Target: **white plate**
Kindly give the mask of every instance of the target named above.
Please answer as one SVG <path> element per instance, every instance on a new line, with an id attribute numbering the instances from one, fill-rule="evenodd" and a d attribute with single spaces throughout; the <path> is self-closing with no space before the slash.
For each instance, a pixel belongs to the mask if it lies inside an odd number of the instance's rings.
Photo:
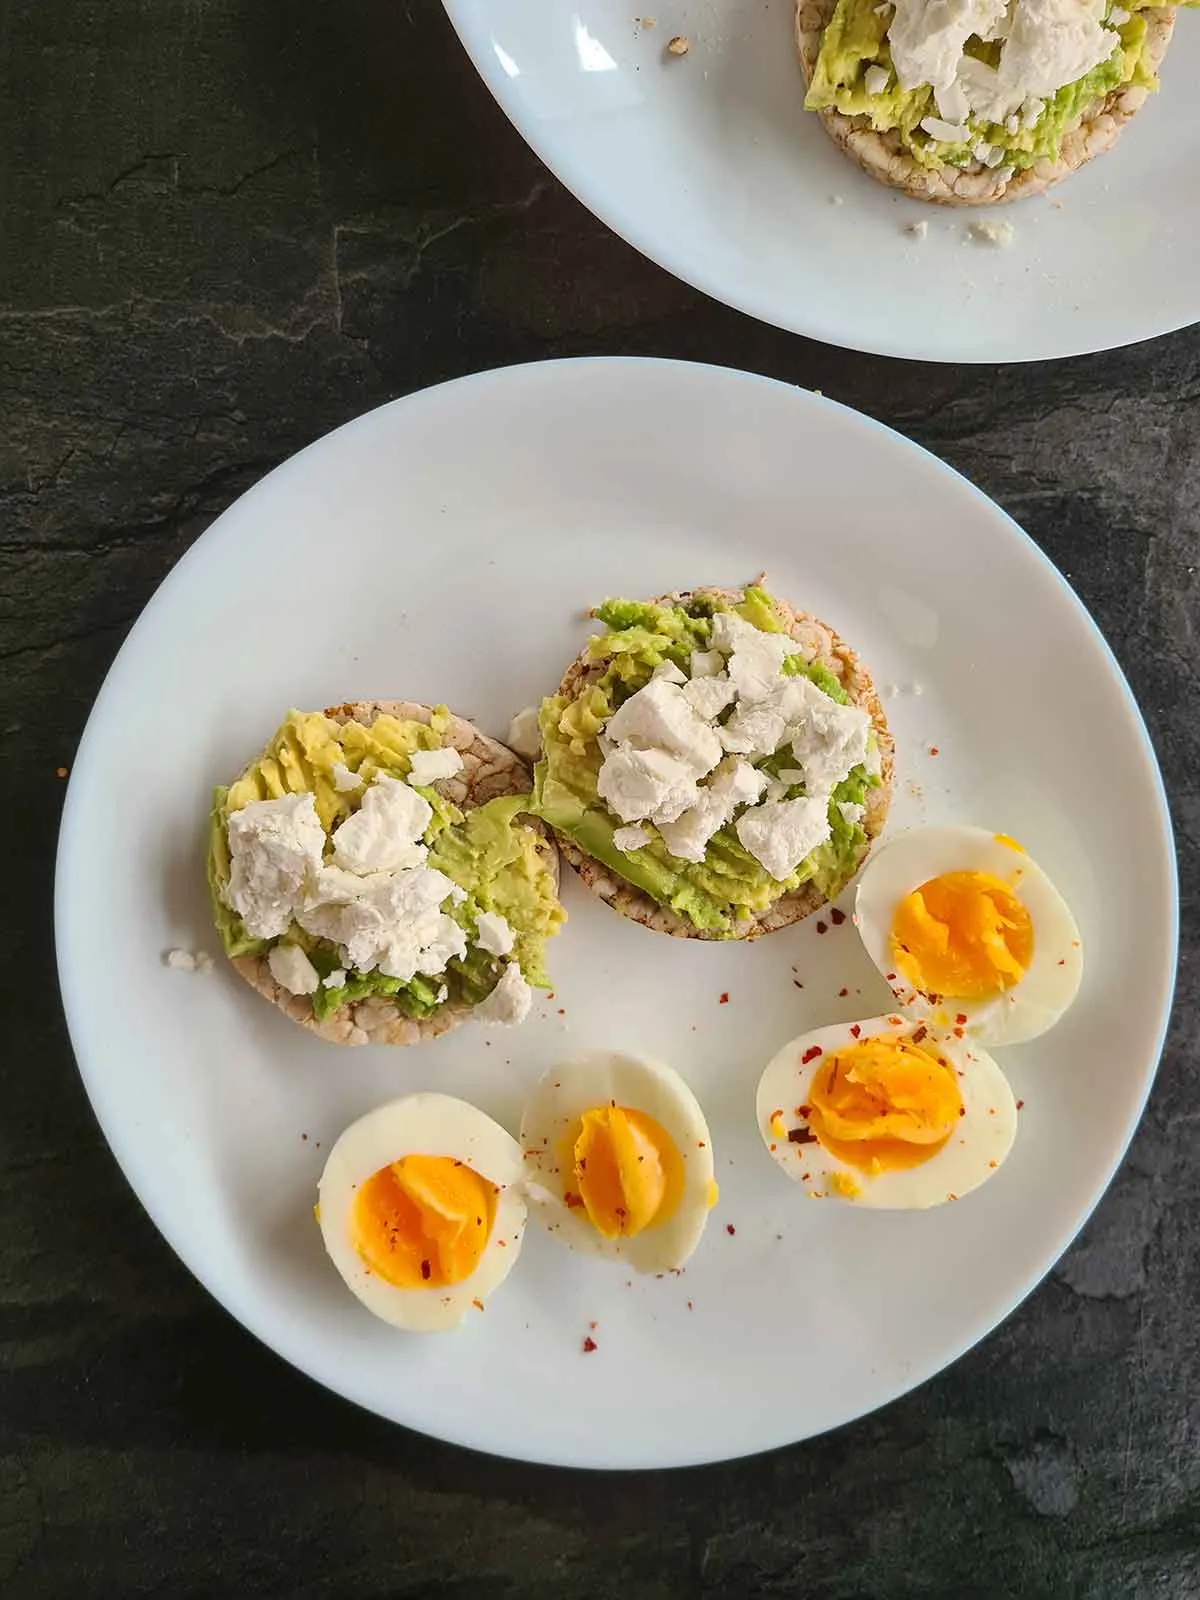
<path id="1" fill-rule="evenodd" d="M 850 348 L 917 359 L 978 362 L 1046 359 L 1111 348 L 1170 331 L 1200 319 L 1200 208 L 1195 203 L 1200 137 L 1192 87 L 1200 80 L 1200 14 L 1181 12 L 1157 99 L 1138 114 L 1112 151 L 1046 197 L 986 212 L 1014 223 L 1017 237 L 1008 250 L 968 241 L 966 228 L 980 213 L 913 202 L 861 174 L 802 107 L 803 85 L 792 43 L 793 0 L 644 0 L 656 26 L 647 32 L 635 20 L 644 7 L 622 0 L 444 0 L 452 22 L 498 102 L 534 150 L 577 197 L 627 241 L 672 273 L 728 304 L 782 328 Z M 678 59 L 664 52 L 672 34 L 688 35 L 691 51 Z M 920 243 L 903 232 L 907 223 L 924 219 L 930 231 Z"/>
<path id="2" fill-rule="evenodd" d="M 1049 1269 L 1108 1183 L 1142 1108 L 1160 1050 L 1173 975 L 1176 906 L 1171 842 L 1161 783 L 1139 714 L 1102 640 L 1065 583 L 1009 519 L 962 479 L 899 436 L 821 398 L 755 377 L 679 363 L 602 361 L 516 367 L 436 388 L 363 416 L 278 469 L 227 512 L 179 563 L 129 636 L 97 702 L 74 766 L 61 837 L 56 913 L 62 993 L 82 1073 L 106 1135 L 136 1192 L 179 1255 L 233 1315 L 300 1369 L 380 1415 L 471 1447 L 541 1461 L 616 1468 L 695 1463 L 773 1447 L 842 1423 L 928 1378 L 993 1327 Z M 1037 1044 L 1000 1053 L 1025 1108 L 1014 1156 L 980 1193 L 930 1214 L 883 1215 L 806 1202 L 760 1147 L 753 1097 L 760 1068 L 787 1037 L 817 1024 L 877 1013 L 887 996 L 849 923 L 822 936 L 814 920 L 748 948 L 670 940 L 625 922 L 568 881 L 569 928 L 551 949 L 556 995 L 518 1032 L 468 1027 L 417 1051 L 333 1048 L 296 1029 L 221 965 L 203 978 L 163 968 L 165 949 L 212 945 L 201 866 L 207 794 L 255 752 L 285 710 L 362 697 L 440 698 L 503 735 L 510 713 L 550 689 L 587 632 L 582 610 L 602 597 L 746 580 L 764 566 L 777 589 L 835 624 L 887 683 L 924 686 L 889 703 L 900 750 L 894 825 L 951 818 L 1015 833 L 1052 874 L 1080 920 L 1089 955 L 1083 995 L 1060 1027 Z M 660 1057 L 684 1071 L 709 1113 L 723 1198 L 685 1275 L 633 1283 L 619 1266 L 576 1255 L 531 1230 L 520 1262 L 485 1311 L 452 1336 L 405 1336 L 374 1320 L 346 1291 L 325 1257 L 310 1208 L 325 1151 L 346 1123 L 393 1094 L 433 1085 L 473 1100 L 514 1129 L 525 1092 L 545 1066 L 604 1043 Z"/>

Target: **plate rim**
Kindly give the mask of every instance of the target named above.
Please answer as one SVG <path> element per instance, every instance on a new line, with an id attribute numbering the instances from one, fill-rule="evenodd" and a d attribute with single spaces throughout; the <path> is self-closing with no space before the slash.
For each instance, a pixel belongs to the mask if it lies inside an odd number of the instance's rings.
<path id="1" fill-rule="evenodd" d="M 867 343 L 856 337 L 817 331 L 795 319 L 776 315 L 737 290 L 736 283 L 727 284 L 706 272 L 702 260 L 676 257 L 632 215 L 600 195 L 584 167 L 550 152 L 551 142 L 513 114 L 506 102 L 506 78 L 493 59 L 474 47 L 474 33 L 465 20 L 464 0 L 442 0 L 442 5 L 455 36 L 505 119 L 545 168 L 600 223 L 655 266 L 711 300 L 778 331 L 817 342 L 831 349 L 843 349 L 874 357 L 940 365 L 993 366 L 1026 366 L 1130 349 L 1183 331 L 1200 323 L 1200 313 L 1127 338 L 1063 340 L 1051 349 L 1002 356 L 963 350 L 937 355 L 883 339 Z"/>
<path id="2" fill-rule="evenodd" d="M 226 1315 L 232 1316 L 253 1338 L 305 1377 L 392 1426 L 497 1459 L 578 1470 L 649 1471 L 692 1467 L 748 1458 L 801 1444 L 885 1409 L 943 1373 L 997 1331 L 1037 1289 L 1071 1247 L 1109 1189 L 1140 1125 L 1159 1071 L 1172 1017 L 1179 958 L 1180 920 L 1178 861 L 1169 798 L 1146 720 L 1124 672 L 1096 620 L 1055 563 L 1007 511 L 962 473 L 898 430 L 817 391 L 735 367 L 657 357 L 601 356 L 518 363 L 468 374 L 404 394 L 345 421 L 281 461 L 234 501 L 197 537 L 149 596 L 106 671 L 75 752 L 60 820 L 54 868 L 53 917 L 56 968 L 61 1006 L 74 1059 L 90 1109 L 126 1184 L 174 1255 Z M 194 1262 L 129 1170 L 138 1166 L 131 1139 L 101 1107 L 103 1062 L 88 1057 L 84 1021 L 73 998 L 66 928 L 75 840 L 82 828 L 83 790 L 98 738 L 98 714 L 112 693 L 117 666 L 146 618 L 187 569 L 194 554 L 234 509 L 259 496 L 271 479 L 345 431 L 382 412 L 416 408 L 449 391 L 534 381 L 540 369 L 624 369 L 635 374 L 664 369 L 706 382 L 735 380 L 762 386 L 842 414 L 918 454 L 998 517 L 1054 579 L 1064 601 L 1089 629 L 1131 715 L 1141 760 L 1157 803 L 1159 826 L 1156 839 L 1166 894 L 1168 968 L 1160 977 L 1159 1019 L 1152 1060 L 1128 1128 L 1094 1183 L 1071 1231 L 997 1315 L 946 1354 L 918 1363 L 886 1400 L 871 1403 L 799 1438 L 726 1452 L 603 1464 L 546 1451 L 523 1452 L 518 1441 L 502 1452 L 480 1443 L 454 1425 L 435 1428 L 398 1421 L 290 1352 L 286 1336 L 261 1330 L 253 1319 L 253 1305 L 214 1287 L 207 1266 Z"/>

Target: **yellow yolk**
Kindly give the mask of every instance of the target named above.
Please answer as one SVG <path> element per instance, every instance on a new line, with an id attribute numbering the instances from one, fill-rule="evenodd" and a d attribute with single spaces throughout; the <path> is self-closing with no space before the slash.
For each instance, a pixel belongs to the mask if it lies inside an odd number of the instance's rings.
<path id="1" fill-rule="evenodd" d="M 891 951 L 898 970 L 921 992 L 963 999 L 988 998 L 1002 993 L 1021 980 L 1033 954 L 1033 926 L 1028 912 L 1010 886 L 987 873 L 949 872 L 926 882 L 899 902 L 891 928 Z"/>
<path id="2" fill-rule="evenodd" d="M 652 1224 L 665 1221 L 675 1209 L 682 1186 L 682 1162 L 673 1140 L 653 1118 L 637 1110 L 611 1105 L 588 1110 L 581 1118 L 572 1145 L 574 1176 L 579 1198 L 593 1227 L 606 1238 L 637 1235 Z"/>
<path id="3" fill-rule="evenodd" d="M 907 1039 L 886 1036 L 864 1040 L 830 1055 L 813 1077 L 806 1110 L 810 1128 L 827 1151 L 852 1166 L 874 1172 L 916 1166 L 936 1154 L 953 1132 L 962 1110 L 962 1100 L 954 1071 L 944 1060 Z"/>
<path id="4" fill-rule="evenodd" d="M 354 1201 L 350 1222 L 353 1245 L 367 1266 L 382 1279 L 400 1289 L 441 1288 L 461 1283 L 475 1271 L 492 1230 L 497 1189 L 463 1163 L 445 1156 L 411 1154 L 379 1170 L 360 1187 Z"/>

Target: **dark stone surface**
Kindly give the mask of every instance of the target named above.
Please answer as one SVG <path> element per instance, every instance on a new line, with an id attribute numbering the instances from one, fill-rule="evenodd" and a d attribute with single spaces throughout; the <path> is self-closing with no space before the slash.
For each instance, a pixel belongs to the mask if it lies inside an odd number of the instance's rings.
<path id="1" fill-rule="evenodd" d="M 12 842 L 2 924 L 5 1028 L 0 1175 L 0 1592 L 9 1600 L 58 1595 L 342 1595 L 422 1597 L 831 1597 L 921 1596 L 1200 1597 L 1200 1051 L 1198 1009 L 1200 382 L 1200 329 L 1122 353 L 1034 369 L 935 368 L 848 355 L 765 329 L 711 303 L 637 257 L 558 188 L 507 126 L 460 53 L 435 0 L 157 0 L 7 0 L 0 12 L 0 623 L 4 812 Z M 61 781 L 102 676 L 138 610 L 192 539 L 266 469 L 338 423 L 396 394 L 482 367 L 567 353 L 669 354 L 755 369 L 826 390 L 931 446 L 1011 510 L 1067 573 L 1100 620 L 1145 706 L 1174 797 L 1186 924 L 1178 1005 L 1165 1067 L 1127 1164 L 1084 1237 L 1030 1301 L 984 1345 L 916 1394 L 840 1434 L 741 1465 L 623 1479 L 515 1467 L 465 1455 L 381 1425 L 317 1390 L 250 1340 L 194 1284 L 140 1212 L 91 1121 L 59 1018 L 52 969 L 50 886 Z"/>

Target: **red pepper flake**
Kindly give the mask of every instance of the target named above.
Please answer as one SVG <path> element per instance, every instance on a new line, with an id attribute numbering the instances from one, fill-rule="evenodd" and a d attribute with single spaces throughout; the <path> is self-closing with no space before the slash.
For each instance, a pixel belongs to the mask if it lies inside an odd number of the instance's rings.
<path id="1" fill-rule="evenodd" d="M 964 1106 L 960 1106 L 958 1113 L 959 1117 L 965 1117 L 966 1111 Z"/>
<path id="2" fill-rule="evenodd" d="M 772 1122 L 777 1118 L 782 1118 L 783 1113 L 782 1108 L 776 1108 L 771 1114 L 768 1120 Z"/>
<path id="3" fill-rule="evenodd" d="M 589 1336 L 583 1339 L 582 1346 L 583 1353 L 593 1353 L 598 1347 L 596 1341 Z"/>
<path id="4" fill-rule="evenodd" d="M 925 1025 L 921 1025 L 911 1036 L 911 1043 L 918 1044 L 927 1037 L 928 1030 Z"/>
<path id="5" fill-rule="evenodd" d="M 707 1147 L 705 1141 L 697 1141 L 697 1148 L 703 1149 Z"/>
<path id="6" fill-rule="evenodd" d="M 807 1064 L 820 1057 L 823 1053 L 822 1047 L 814 1045 L 803 1053 L 801 1060 L 801 1064 Z"/>
<path id="7" fill-rule="evenodd" d="M 588 1325 L 590 1330 L 595 1331 L 598 1327 L 598 1322 L 594 1320 L 591 1320 Z"/>
<path id="8" fill-rule="evenodd" d="M 722 992 L 719 997 L 719 1004 L 724 1005 L 729 1004 L 730 996 L 728 992 Z"/>
<path id="9" fill-rule="evenodd" d="M 431 1264 L 429 1260 L 422 1260 L 420 1267 L 421 1275 L 422 1279 L 427 1281 L 431 1276 Z"/>
<path id="10" fill-rule="evenodd" d="M 797 1107 L 795 1111 L 796 1115 L 807 1120 L 811 1117 L 811 1107 L 806 1104 Z"/>
<path id="11" fill-rule="evenodd" d="M 967 1023 L 968 1019 L 967 1015 L 960 1012 L 956 1014 L 955 1021 L 959 1026 L 963 1026 Z"/>
<path id="12" fill-rule="evenodd" d="M 481 1299 L 476 1298 L 472 1300 L 472 1305 L 481 1312 L 484 1310 L 484 1305 Z"/>
<path id="13" fill-rule="evenodd" d="M 931 757 L 935 757 L 939 755 L 939 748 L 936 746 L 929 746 L 929 754 Z"/>
<path id="14" fill-rule="evenodd" d="M 797 1128 L 790 1129 L 787 1136 L 789 1143 L 800 1145 L 816 1142 L 816 1135 L 806 1128 Z"/>
<path id="15" fill-rule="evenodd" d="M 957 1201 L 959 1197 L 956 1193 L 951 1192 L 947 1194 L 947 1201 Z"/>
<path id="16" fill-rule="evenodd" d="M 565 1008 L 558 1008 L 556 1013 L 560 1016 L 566 1016 Z"/>
<path id="17" fill-rule="evenodd" d="M 547 998 L 549 1001 L 553 1001 L 556 997 L 556 993 L 552 991 L 548 993 Z"/>
<path id="18" fill-rule="evenodd" d="M 828 926 L 823 920 L 819 920 L 816 924 L 816 929 L 817 933 L 823 935 L 828 931 Z"/>
<path id="19" fill-rule="evenodd" d="M 1025 1103 L 1023 1099 L 1018 1099 L 1016 1102 L 1016 1108 L 1019 1112 L 1023 1108 Z"/>
<path id="20" fill-rule="evenodd" d="M 807 1172 L 801 1174 L 801 1181 L 806 1183 L 810 1181 L 811 1177 L 811 1174 Z"/>
<path id="21" fill-rule="evenodd" d="M 953 1031 L 955 1036 L 960 1039 L 964 1037 L 964 1028 L 956 1026 Z"/>
<path id="22" fill-rule="evenodd" d="M 726 1226 L 727 1235 L 734 1236 L 736 1232 L 735 1226 L 731 1223 L 727 1223 Z"/>
<path id="23" fill-rule="evenodd" d="M 497 1246 L 503 1248 L 507 1248 L 507 1241 L 503 1239 L 497 1239 Z"/>
<path id="24" fill-rule="evenodd" d="M 838 908 L 833 906 L 830 911 L 830 919 L 834 926 L 840 926 L 844 924 L 846 920 L 846 913 Z"/>
<path id="25" fill-rule="evenodd" d="M 857 1039 L 861 1034 L 861 1026 L 856 1023 L 851 1025 L 849 1030 L 852 1036 Z"/>
<path id="26" fill-rule="evenodd" d="M 1066 964 L 1065 958 L 1061 958 L 1057 963 L 1060 967 Z"/>
<path id="27" fill-rule="evenodd" d="M 988 1163 L 989 1169 L 995 1169 L 998 1167 L 998 1163 L 996 1159 L 991 1159 Z"/>
<path id="28" fill-rule="evenodd" d="M 903 1026 L 903 1019 L 896 1015 L 889 1015 L 886 1020 L 893 1026 Z"/>
<path id="29" fill-rule="evenodd" d="M 842 987 L 838 992 L 838 997 L 843 998 L 848 996 L 849 991 L 847 987 Z"/>

